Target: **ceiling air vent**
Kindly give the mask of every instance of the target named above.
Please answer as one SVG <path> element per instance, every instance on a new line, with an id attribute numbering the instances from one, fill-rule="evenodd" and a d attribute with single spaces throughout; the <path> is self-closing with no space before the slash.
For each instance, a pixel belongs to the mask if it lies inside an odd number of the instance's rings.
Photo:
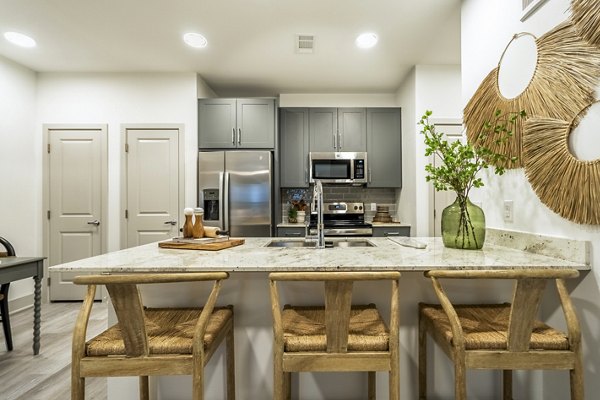
<path id="1" fill-rule="evenodd" d="M 296 37 L 296 45 L 295 47 L 296 53 L 307 54 L 312 54 L 314 51 L 314 35 L 309 35 L 297 34 Z"/>

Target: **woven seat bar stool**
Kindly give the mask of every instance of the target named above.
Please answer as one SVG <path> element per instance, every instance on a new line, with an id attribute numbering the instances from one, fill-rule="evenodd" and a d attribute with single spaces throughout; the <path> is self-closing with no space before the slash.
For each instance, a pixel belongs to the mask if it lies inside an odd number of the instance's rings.
<path id="1" fill-rule="evenodd" d="M 427 399 L 427 364 L 426 345 L 428 332 L 453 362 L 455 375 L 455 399 L 466 399 L 466 369 L 494 369 L 503 370 L 503 400 L 512 399 L 512 370 L 556 369 L 570 371 L 571 400 L 583 400 L 583 375 L 580 326 L 564 280 L 577 277 L 578 271 L 570 269 L 551 270 L 547 269 L 524 269 L 518 270 L 436 270 L 424 273 L 431 280 L 440 305 L 419 303 L 419 399 Z M 514 281 L 511 303 L 455 305 L 451 303 L 441 283 L 445 279 L 509 279 Z M 567 334 L 556 330 L 536 318 L 544 290 L 548 283 L 555 283 L 567 326 Z"/>
<path id="2" fill-rule="evenodd" d="M 202 273 L 149 273 L 77 276 L 73 283 L 89 286 L 74 329 L 72 347 L 72 374 L 71 399 L 85 399 L 85 377 L 139 376 L 140 399 L 149 399 L 148 376 L 157 375 L 192 375 L 191 399 L 203 400 L 203 369 L 222 341 L 226 341 L 227 400 L 235 400 L 233 314 L 233 306 L 215 307 L 222 280 L 229 278 L 226 272 Z M 193 282 L 198 281 L 213 282 L 211 291 L 203 308 L 144 308 L 138 285 L 166 283 Z M 86 332 L 97 285 L 106 285 L 119 323 L 86 342 Z"/>
<path id="3" fill-rule="evenodd" d="M 269 274 L 274 334 L 274 400 L 291 399 L 291 372 L 303 372 L 364 371 L 368 372 L 368 399 L 375 400 L 375 371 L 387 371 L 389 375 L 389 399 L 399 400 L 399 321 L 398 288 L 399 272 L 301 272 L 297 273 L 273 273 Z M 364 305 L 352 305 L 352 294 L 354 281 L 391 280 L 390 323 L 388 328 L 374 304 Z M 281 309 L 278 287 L 278 281 L 310 281 L 324 284 L 324 306 L 296 306 L 286 305 Z"/>

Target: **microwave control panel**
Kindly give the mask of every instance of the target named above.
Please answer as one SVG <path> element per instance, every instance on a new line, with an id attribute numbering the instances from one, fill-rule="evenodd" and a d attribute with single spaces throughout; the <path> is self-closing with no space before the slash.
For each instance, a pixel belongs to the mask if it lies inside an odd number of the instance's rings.
<path id="1" fill-rule="evenodd" d="M 365 160 L 363 159 L 355 159 L 354 162 L 354 179 L 364 179 L 365 177 L 365 167 L 364 169 Z"/>

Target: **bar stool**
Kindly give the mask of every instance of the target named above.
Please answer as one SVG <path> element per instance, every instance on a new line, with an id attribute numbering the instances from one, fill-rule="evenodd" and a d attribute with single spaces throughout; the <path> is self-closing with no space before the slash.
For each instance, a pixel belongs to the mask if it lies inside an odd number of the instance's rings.
<path id="1" fill-rule="evenodd" d="M 13 350 L 13 346 L 10 322 L 9 310 L 8 305 L 8 294 L 10 286 L 10 282 L 0 285 L 0 317 L 2 321 L 3 329 L 7 348 L 8 352 Z M 6 256 L 16 256 L 14 248 L 4 237 L 0 237 L 0 242 L 4 247 L 6 251 Z"/>
<path id="2" fill-rule="evenodd" d="M 233 306 L 215 307 L 222 280 L 227 279 L 229 274 L 223 272 L 205 273 L 167 273 L 77 276 L 73 283 L 88 285 L 87 293 L 74 329 L 72 351 L 72 374 L 71 399 L 85 399 L 85 377 L 139 376 L 140 399 L 148 399 L 148 375 L 193 375 L 192 400 L 203 400 L 203 370 L 220 344 L 226 340 L 227 400 L 235 400 Z M 212 289 L 203 308 L 144 308 L 138 284 L 148 284 L 190 282 L 213 281 Z M 89 341 L 85 341 L 87 328 L 96 288 L 100 284 L 106 285 L 119 322 Z"/>
<path id="3" fill-rule="evenodd" d="M 399 400 L 399 325 L 398 286 L 399 272 L 301 272 L 299 273 L 273 273 L 269 274 L 274 331 L 274 400 L 282 400 L 291 398 L 291 372 L 323 371 L 368 371 L 368 399 L 375 400 L 375 371 L 387 371 L 389 375 L 389 399 Z M 325 306 L 316 307 L 312 306 L 307 307 L 286 305 L 281 310 L 277 285 L 278 281 L 301 281 L 324 282 Z M 357 306 L 352 304 L 352 291 L 354 281 L 390 280 L 392 284 L 390 303 L 391 312 L 389 330 L 374 304 Z"/>
<path id="4" fill-rule="evenodd" d="M 441 305 L 419 303 L 419 399 L 427 399 L 426 334 L 430 334 L 453 362 L 455 374 L 455 399 L 466 399 L 466 369 L 503 369 L 503 400 L 512 399 L 512 369 L 549 369 L 570 370 L 571 399 L 583 400 L 583 375 L 580 326 L 563 279 L 578 277 L 578 271 L 569 269 L 554 270 L 544 269 L 518 270 L 432 270 L 424 274 L 431 279 L 436 294 Z M 511 303 L 455 305 L 451 303 L 441 284 L 441 279 L 510 279 L 515 280 Z M 556 286 L 567 325 L 567 335 L 535 319 L 547 282 L 554 282 Z"/>

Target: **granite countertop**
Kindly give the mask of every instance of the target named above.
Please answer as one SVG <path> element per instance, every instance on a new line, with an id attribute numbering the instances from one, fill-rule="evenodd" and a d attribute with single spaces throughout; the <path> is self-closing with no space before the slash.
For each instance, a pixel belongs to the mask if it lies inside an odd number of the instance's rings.
<path id="1" fill-rule="evenodd" d="M 157 242 L 51 267 L 50 271 L 111 272 L 170 272 L 193 271 L 236 271 L 240 272 L 263 271 L 303 271 L 378 270 L 422 271 L 439 268 L 466 269 L 539 268 L 575 268 L 581 270 L 590 270 L 589 260 L 574 256 L 571 261 L 520 249 L 494 244 L 494 240 L 487 241 L 483 249 L 478 251 L 450 249 L 443 246 L 440 238 L 367 238 L 377 247 L 342 247 L 322 249 L 304 248 L 265 247 L 272 240 L 291 240 L 282 238 L 247 238 L 244 245 L 217 251 L 182 250 L 164 249 L 158 247 Z M 550 249 L 546 254 L 562 254 L 560 249 Z M 425 247 L 417 248 L 409 246 Z"/>

